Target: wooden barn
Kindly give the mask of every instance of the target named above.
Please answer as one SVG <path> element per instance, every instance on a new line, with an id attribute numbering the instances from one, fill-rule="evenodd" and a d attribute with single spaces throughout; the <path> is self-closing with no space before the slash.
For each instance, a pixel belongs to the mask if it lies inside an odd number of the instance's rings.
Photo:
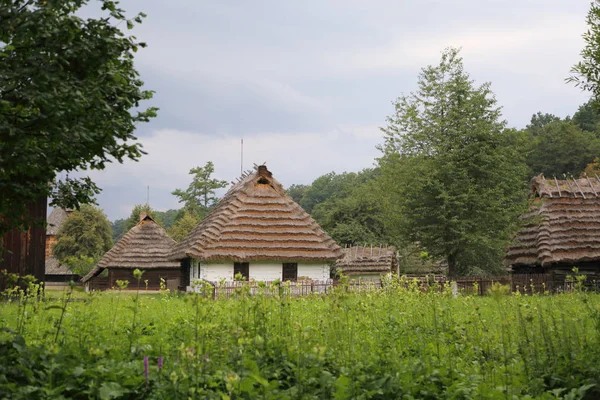
<path id="1" fill-rule="evenodd" d="M 175 241 L 168 236 L 163 228 L 159 225 L 146 213 L 142 213 L 139 223 L 128 231 L 102 258 L 94 269 L 82 279 L 87 290 L 117 287 L 117 280 L 127 280 L 129 284 L 128 289 L 137 289 L 137 281 L 132 274 L 135 269 L 144 271 L 139 288 L 146 289 L 146 285 L 144 281 L 148 280 L 147 289 L 152 290 L 160 289 L 161 277 L 170 288 L 177 288 L 180 284 L 180 263 L 169 259 L 170 253 Z M 99 276 L 104 270 L 108 271 L 108 283 Z"/>
<path id="2" fill-rule="evenodd" d="M 58 207 L 54 207 L 47 219 L 45 255 L 45 282 L 50 283 L 48 284 L 73 281 L 78 281 L 80 277 L 72 272 L 68 267 L 59 263 L 58 259 L 54 257 L 52 248 L 56 244 L 58 232 L 63 224 L 72 212 L 72 210 L 68 210 Z"/>
<path id="3" fill-rule="evenodd" d="M 557 278 L 571 273 L 574 266 L 582 273 L 589 275 L 591 279 L 600 278 L 600 181 L 597 177 L 589 178 L 559 180 L 555 179 L 546 179 L 542 174 L 531 180 L 531 204 L 527 213 L 522 216 L 524 225 L 507 251 L 505 262 L 514 273 L 551 273 Z"/>
<path id="4" fill-rule="evenodd" d="M 43 282 L 45 277 L 45 249 L 46 231 L 42 222 L 46 220 L 47 208 L 47 197 L 39 197 L 37 201 L 29 203 L 27 207 L 27 220 L 36 221 L 27 231 L 12 230 L 0 237 L 0 271 L 4 271 L 22 276 L 27 275 L 33 275 L 39 282 Z M 4 289 L 5 284 L 4 280 L 0 276 L 0 290 Z"/>
<path id="5" fill-rule="evenodd" d="M 186 289 L 191 290 L 194 280 L 216 282 L 223 280 L 233 281 L 236 275 L 248 280 L 271 281 L 279 279 L 283 281 L 295 281 L 301 279 L 321 281 L 330 278 L 330 264 L 342 255 L 341 249 L 301 207 L 288 196 L 280 183 L 276 181 L 264 164 L 254 171 L 246 173 L 226 194 L 211 213 L 181 242 L 174 247 L 173 258 L 182 262 L 182 281 L 186 282 Z"/>
<path id="6" fill-rule="evenodd" d="M 336 262 L 336 268 L 339 273 L 346 275 L 353 279 L 376 280 L 380 279 L 382 275 L 388 275 L 394 273 L 398 274 L 398 262 L 395 248 L 387 246 L 351 246 L 343 249 L 344 256 Z"/>

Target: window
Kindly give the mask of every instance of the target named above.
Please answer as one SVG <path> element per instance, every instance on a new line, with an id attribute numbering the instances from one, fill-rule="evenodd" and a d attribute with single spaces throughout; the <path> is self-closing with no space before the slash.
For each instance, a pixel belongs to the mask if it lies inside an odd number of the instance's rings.
<path id="1" fill-rule="evenodd" d="M 288 281 L 296 281 L 298 276 L 298 264 L 296 263 L 283 263 L 282 266 L 282 280 L 283 282 Z"/>
<path id="2" fill-rule="evenodd" d="M 235 280 L 239 273 L 242 276 L 243 280 L 248 281 L 249 279 L 249 263 L 247 262 L 235 262 L 234 265 L 234 278 Z"/>

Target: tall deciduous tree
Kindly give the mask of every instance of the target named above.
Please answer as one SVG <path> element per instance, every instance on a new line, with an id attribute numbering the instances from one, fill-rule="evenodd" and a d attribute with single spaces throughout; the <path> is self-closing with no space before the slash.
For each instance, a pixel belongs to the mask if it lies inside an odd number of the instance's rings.
<path id="1" fill-rule="evenodd" d="M 80 209 L 73 212 L 60 228 L 57 237 L 57 242 L 54 246 L 53 251 L 54 256 L 62 263 L 66 264 L 72 267 L 79 265 L 83 260 L 87 264 L 93 265 L 90 259 L 97 261 L 103 254 L 111 248 L 113 243 L 111 235 L 111 225 L 105 214 L 99 209 L 93 206 L 83 204 Z M 86 271 L 75 271 L 81 273 Z"/>
<path id="2" fill-rule="evenodd" d="M 571 69 L 572 74 L 567 80 L 584 90 L 589 91 L 596 102 L 600 101 L 600 3 L 596 1 L 592 1 L 590 9 L 587 15 L 588 30 L 582 35 L 585 42 L 585 47 L 580 53 L 582 60 Z"/>
<path id="3" fill-rule="evenodd" d="M 419 243 L 432 256 L 447 259 L 450 277 L 472 272 L 478 269 L 491 271 L 500 267 L 505 245 L 514 231 L 518 215 L 524 210 L 526 193 L 525 186 L 526 167 L 513 142 L 512 131 L 505 130 L 505 123 L 500 120 L 501 113 L 488 83 L 476 87 L 465 71 L 457 49 L 448 49 L 442 53 L 441 63 L 424 68 L 419 77 L 417 91 L 396 101 L 394 114 L 388 118 L 388 124 L 383 130 L 385 137 L 380 163 L 384 177 L 390 185 L 381 193 L 387 193 L 389 197 L 384 203 L 390 220 L 396 222 L 395 228 L 411 241 Z"/>
<path id="4" fill-rule="evenodd" d="M 58 190 L 53 192 L 50 183 L 55 180 L 57 172 L 87 169 L 103 169 L 107 162 L 139 158 L 142 154 L 141 145 L 135 141 L 134 131 L 137 123 L 146 121 L 155 116 L 155 108 L 140 109 L 140 102 L 151 98 L 152 93 L 142 89 L 143 84 L 133 64 L 134 52 L 146 45 L 123 33 L 119 26 L 122 21 L 130 29 L 145 16 L 141 13 L 129 21 L 117 1 L 103 0 L 91 2 L 100 5 L 105 14 L 101 17 L 83 19 L 78 11 L 90 2 L 86 0 L 14 0 L 2 3 L 0 7 L 0 194 L 0 234 L 9 229 L 24 228 L 32 222 L 26 219 L 25 203 L 49 195 L 54 205 L 71 208 L 90 201 L 100 191 L 90 178 L 68 178 L 58 183 Z"/>
<path id="5" fill-rule="evenodd" d="M 211 178 L 214 171 L 214 164 L 209 160 L 204 167 L 197 167 L 190 169 L 189 174 L 193 176 L 192 181 L 186 190 L 177 189 L 171 193 L 178 197 L 180 203 L 184 203 L 187 211 L 201 215 L 205 214 L 207 210 L 215 204 L 218 199 L 215 194 L 216 190 L 226 187 L 227 181 Z"/>

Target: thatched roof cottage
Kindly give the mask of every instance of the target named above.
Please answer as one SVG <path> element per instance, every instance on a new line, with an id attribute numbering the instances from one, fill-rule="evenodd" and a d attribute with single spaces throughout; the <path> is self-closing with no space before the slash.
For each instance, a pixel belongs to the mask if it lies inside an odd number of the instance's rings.
<path id="1" fill-rule="evenodd" d="M 344 275 L 348 275 L 353 279 L 380 279 L 382 275 L 387 275 L 398 272 L 398 263 L 395 248 L 387 246 L 381 246 L 377 247 L 369 246 L 351 246 L 343 249 L 344 256 L 336 262 L 336 267 L 338 271 Z"/>
<path id="2" fill-rule="evenodd" d="M 342 255 L 341 249 L 335 242 L 285 191 L 280 183 L 275 180 L 266 166 L 260 165 L 255 171 L 245 174 L 237 183 L 233 185 L 211 213 L 181 242 L 174 247 L 172 258 L 183 262 L 182 280 L 187 280 L 188 291 L 196 279 L 214 282 L 221 280 L 233 280 L 236 275 L 245 279 L 268 281 L 279 279 L 283 281 L 300 279 L 325 280 L 330 277 L 330 264 Z"/>
<path id="3" fill-rule="evenodd" d="M 67 282 L 71 280 L 77 281 L 79 277 L 78 275 L 73 273 L 67 266 L 60 264 L 57 258 L 53 256 L 53 247 L 57 242 L 57 237 L 59 230 L 72 212 L 72 210 L 55 207 L 47 218 L 45 254 L 45 282 Z"/>
<path id="4" fill-rule="evenodd" d="M 138 224 L 132 228 L 105 254 L 94 269 L 81 280 L 86 284 L 86 289 L 94 289 L 94 278 L 101 274 L 103 270 L 108 270 L 108 287 L 116 287 L 118 280 L 127 280 L 130 284 L 129 288 L 137 288 L 137 281 L 132 274 L 136 268 L 144 271 L 140 288 L 146 288 L 145 280 L 148 280 L 148 289 L 156 290 L 160 288 L 160 278 L 171 282 L 176 281 L 175 286 L 179 286 L 180 275 L 180 264 L 169 259 L 170 252 L 176 242 L 168 236 L 164 229 L 159 225 L 146 213 L 142 213 Z"/>
<path id="5" fill-rule="evenodd" d="M 600 274 L 600 181 L 597 177 L 589 178 L 559 180 L 555 179 L 546 179 L 542 174 L 531 180 L 531 205 L 529 211 L 523 216 L 524 226 L 508 249 L 505 262 L 515 272 L 538 273 L 553 272 L 557 274 L 568 274 L 576 265 L 583 273 Z"/>

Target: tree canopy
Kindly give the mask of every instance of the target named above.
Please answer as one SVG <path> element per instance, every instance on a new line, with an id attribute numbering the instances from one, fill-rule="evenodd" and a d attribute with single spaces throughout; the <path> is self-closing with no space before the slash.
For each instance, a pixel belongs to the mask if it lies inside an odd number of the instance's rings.
<path id="1" fill-rule="evenodd" d="M 53 254 L 60 262 L 67 265 L 73 269 L 77 266 L 81 268 L 90 269 L 113 244 L 111 233 L 111 226 L 105 214 L 99 209 L 91 205 L 83 204 L 79 210 L 75 210 L 64 223 L 61 227 L 57 235 L 57 242 L 53 248 Z M 74 272 L 82 274 L 87 272 L 80 270 Z M 80 267 L 84 265 L 87 267 Z"/>
<path id="2" fill-rule="evenodd" d="M 187 211 L 198 215 L 202 217 L 207 213 L 209 208 L 213 206 L 217 201 L 216 190 L 223 188 L 227 186 L 227 181 L 211 178 L 214 171 L 214 164 L 209 160 L 204 167 L 197 167 L 190 169 L 189 174 L 192 175 L 192 181 L 186 190 L 177 189 L 171 193 L 178 197 L 180 203 L 184 203 L 184 206 Z"/>
<path id="3" fill-rule="evenodd" d="M 88 0 L 64 0 L 42 1 L 15 0 L 4 3 L 0 10 L 0 191 L 0 233 L 10 229 L 25 228 L 33 222 L 26 219 L 26 203 L 45 196 L 50 196 L 53 205 L 72 208 L 92 200 L 99 190 L 89 177 L 77 178 L 68 177 L 57 183 L 57 189 L 53 191 L 50 183 L 55 181 L 57 172 L 91 169 L 103 169 L 107 162 L 137 159 L 144 153 L 134 134 L 136 124 L 147 121 L 156 115 L 156 108 L 141 109 L 141 102 L 152 97 L 152 92 L 143 89 L 143 83 L 134 67 L 134 53 L 145 44 L 125 34 L 119 26 L 122 21 L 130 29 L 146 15 L 141 13 L 129 20 L 116 1 L 102 0 L 91 3 L 100 5 L 104 13 L 103 17 L 83 19 L 79 11 L 85 6 L 90 7 Z"/>
<path id="4" fill-rule="evenodd" d="M 487 82 L 477 87 L 464 70 L 458 49 L 448 49 L 443 52 L 440 64 L 424 68 L 419 77 L 417 91 L 407 96 L 402 96 L 395 102 L 395 113 L 389 117 L 387 126 L 381 129 L 385 135 L 380 163 L 388 197 L 386 220 L 413 242 L 419 243 L 433 256 L 444 258 L 447 262 L 450 277 L 476 270 L 493 271 L 500 267 L 505 245 L 514 231 L 518 216 L 525 208 L 525 194 L 526 170 L 521 156 L 514 145 L 515 138 L 500 119 L 500 110 Z"/>

